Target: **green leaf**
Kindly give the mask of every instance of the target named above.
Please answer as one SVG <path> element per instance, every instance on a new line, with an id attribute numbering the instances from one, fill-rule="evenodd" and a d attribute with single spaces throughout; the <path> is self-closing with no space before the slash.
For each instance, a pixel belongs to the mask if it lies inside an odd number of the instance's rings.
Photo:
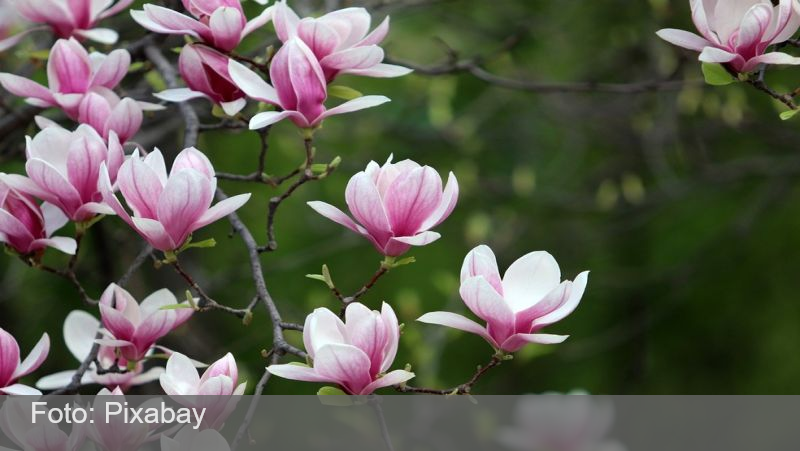
<path id="1" fill-rule="evenodd" d="M 328 87 L 328 95 L 336 97 L 345 100 L 351 100 L 364 96 L 361 92 L 349 87 L 341 85 L 333 85 Z"/>
<path id="2" fill-rule="evenodd" d="M 306 277 L 310 279 L 322 281 L 322 282 L 327 283 L 323 275 L 315 274 L 307 274 Z"/>
<path id="3" fill-rule="evenodd" d="M 188 249 L 193 248 L 211 248 L 216 246 L 216 242 L 214 238 L 209 239 L 197 242 L 193 242 L 189 241 L 180 248 L 179 252 L 182 252 Z"/>
<path id="4" fill-rule="evenodd" d="M 737 80 L 720 64 L 702 63 L 702 70 L 706 83 L 713 86 L 724 86 L 732 83 Z"/>
<path id="5" fill-rule="evenodd" d="M 321 403 L 328 406 L 342 407 L 353 406 L 353 399 L 340 389 L 332 386 L 324 386 L 317 393 Z"/>
<path id="6" fill-rule="evenodd" d="M 160 310 L 169 310 L 188 309 L 192 309 L 193 307 L 187 303 L 182 303 L 178 304 L 172 304 L 163 306 L 158 309 Z"/>
<path id="7" fill-rule="evenodd" d="M 161 75 L 158 71 L 154 70 L 149 70 L 145 75 L 145 79 L 155 92 L 163 91 L 167 89 L 166 83 Z"/>
<path id="8" fill-rule="evenodd" d="M 785 121 L 791 119 L 800 112 L 800 110 L 788 110 L 780 113 L 780 118 Z"/>
<path id="9" fill-rule="evenodd" d="M 140 71 L 141 70 L 145 67 L 145 63 L 140 61 L 136 61 L 138 62 L 134 62 L 129 66 L 128 71 L 129 73 L 134 72 Z"/>
<path id="10" fill-rule="evenodd" d="M 29 52 L 26 54 L 30 59 L 37 60 L 45 61 L 49 59 L 49 55 L 50 51 L 49 49 L 43 49 L 45 50 L 40 50 Z"/>

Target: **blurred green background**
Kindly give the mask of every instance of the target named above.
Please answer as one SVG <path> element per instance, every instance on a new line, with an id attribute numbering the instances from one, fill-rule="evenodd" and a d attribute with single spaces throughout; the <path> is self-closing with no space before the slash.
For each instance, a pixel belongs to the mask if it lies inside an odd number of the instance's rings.
<path id="1" fill-rule="evenodd" d="M 278 251 L 262 255 L 267 283 L 286 320 L 299 323 L 315 307 L 339 308 L 324 284 L 304 277 L 327 263 L 339 288 L 352 293 L 370 278 L 381 258 L 367 241 L 316 214 L 304 202 L 319 199 L 343 208 L 345 183 L 371 160 L 410 159 L 456 175 L 462 190 L 453 216 L 437 229 L 443 236 L 438 242 L 409 252 L 418 262 L 389 272 L 363 300 L 373 308 L 388 300 L 406 325 L 395 367 L 410 363 L 418 376 L 414 384 L 442 388 L 463 383 L 493 352 L 479 337 L 413 321 L 424 312 L 444 309 L 470 315 L 458 296 L 458 273 L 466 252 L 484 242 L 496 251 L 501 269 L 529 251 L 547 250 L 555 256 L 566 279 L 591 269 L 588 288 L 577 311 L 546 331 L 572 335 L 563 345 L 530 346 L 476 385 L 476 393 L 507 394 L 585 389 L 593 393 L 793 393 L 800 374 L 800 306 L 797 293 L 800 239 L 798 123 L 778 119 L 779 105 L 747 86 L 703 87 L 697 57 L 660 41 L 653 33 L 663 27 L 691 29 L 688 1 L 554 0 L 388 0 L 340 3 L 370 5 L 376 22 L 390 12 L 393 26 L 384 45 L 390 58 L 432 67 L 446 63 L 449 46 L 462 58 L 485 56 L 487 70 L 506 77 L 539 82 L 633 82 L 670 79 L 689 80 L 681 89 L 631 94 L 526 92 L 495 87 L 466 73 L 381 80 L 350 77 L 339 81 L 364 93 L 389 95 L 391 104 L 327 121 L 316 138 L 319 162 L 342 156 L 341 167 L 326 180 L 305 185 L 280 208 L 277 221 Z M 44 330 L 54 339 L 50 357 L 35 377 L 78 366 L 63 344 L 61 326 L 68 311 L 84 308 L 72 286 L 9 257 L 0 259 L 0 325 L 19 338 L 25 354 Z M 271 346 L 271 326 L 261 307 L 249 327 L 220 312 L 200 313 L 163 343 L 200 360 L 211 361 L 232 351 L 251 392 L 265 365 L 260 351 Z M 255 295 L 244 246 L 225 220 L 196 233 L 195 239 L 217 238 L 217 248 L 192 250 L 183 257 L 187 269 L 217 301 L 243 308 Z M 141 248 L 143 242 L 118 219 L 110 217 L 91 230 L 78 274 L 95 297 L 109 281 L 118 279 Z M 255 170 L 259 147 L 255 132 L 204 132 L 197 147 L 207 153 L 219 171 L 247 174 Z M 303 161 L 302 137 L 288 121 L 273 128 L 267 166 L 269 174 L 285 174 Z M 181 149 L 180 116 L 174 107 L 149 117 L 137 140 L 149 147 L 157 145 L 171 158 Z M 264 186 L 221 181 L 228 194 L 253 191 L 254 197 L 240 213 L 263 244 L 267 200 L 281 191 Z M 186 287 L 176 273 L 147 264 L 133 278 L 128 288 L 137 299 L 166 286 L 180 295 Z M 22 167 L 22 133 L 5 138 L 0 171 L 19 172 Z M 272 378 L 266 393 L 315 393 L 319 385 Z M 770 70 L 767 80 L 780 90 L 794 89 L 800 79 L 800 69 Z M 28 71 L 32 42 L 0 60 L 4 70 Z M 243 44 L 242 52 L 256 52 L 274 38 L 270 24 Z M 113 20 L 128 41 L 143 35 L 123 14 Z M 147 86 L 141 74 L 128 76 L 124 84 L 134 95 Z M 496 53 L 504 40 L 524 29 L 523 40 L 508 52 Z M 207 124 L 215 121 L 206 102 L 194 104 Z M 158 383 L 136 389 L 138 393 L 159 391 Z M 300 333 L 288 331 L 288 338 L 301 345 Z M 309 2 L 318 14 L 325 2 Z M 259 6 L 246 2 L 252 18 Z M 53 265 L 64 261 L 51 254 Z"/>

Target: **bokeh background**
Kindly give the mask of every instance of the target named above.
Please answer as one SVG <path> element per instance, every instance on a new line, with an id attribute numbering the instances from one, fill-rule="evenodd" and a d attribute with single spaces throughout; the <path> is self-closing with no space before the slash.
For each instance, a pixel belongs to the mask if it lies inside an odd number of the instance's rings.
<path id="1" fill-rule="evenodd" d="M 554 346 L 529 346 L 474 387 L 477 393 L 509 394 L 584 389 L 594 393 L 794 393 L 800 373 L 800 307 L 797 290 L 800 249 L 799 132 L 797 122 L 779 120 L 779 105 L 745 85 L 704 87 L 697 58 L 659 40 L 654 33 L 662 27 L 691 28 L 688 0 L 492 0 L 296 1 L 316 13 L 336 4 L 368 6 L 376 21 L 391 13 L 393 26 L 385 45 L 388 57 L 426 67 L 445 67 L 451 54 L 461 61 L 477 57 L 492 74 L 533 83 L 559 83 L 554 89 L 507 90 L 466 73 L 415 74 L 399 79 L 346 78 L 340 82 L 365 93 L 387 95 L 394 101 L 382 107 L 328 120 L 316 140 L 319 162 L 342 156 L 341 167 L 325 180 L 305 185 L 281 207 L 276 224 L 279 250 L 262 255 L 267 283 L 286 320 L 300 323 L 314 307 L 339 308 L 324 284 L 304 277 L 327 263 L 341 291 L 354 292 L 373 274 L 381 258 L 366 241 L 314 213 L 304 202 L 318 199 L 343 207 L 345 183 L 371 160 L 410 159 L 456 175 L 462 192 L 454 214 L 437 229 L 443 236 L 437 243 L 409 252 L 418 262 L 389 272 L 363 300 L 373 308 L 390 301 L 406 325 L 396 366 L 412 363 L 419 385 L 445 387 L 464 382 L 493 352 L 479 337 L 413 321 L 422 313 L 441 309 L 468 313 L 458 296 L 458 273 L 465 254 L 481 242 L 492 246 L 502 268 L 529 251 L 547 250 L 556 257 L 566 278 L 591 269 L 589 286 L 578 310 L 548 331 L 572 335 L 566 343 Z M 35 377 L 79 365 L 65 348 L 60 328 L 68 311 L 85 308 L 72 286 L 54 276 L 33 270 L 11 257 L 0 258 L 0 325 L 17 336 L 25 353 L 45 330 L 54 339 L 49 359 Z M 232 351 L 251 392 L 265 365 L 260 351 L 272 343 L 268 316 L 259 308 L 250 327 L 220 312 L 200 313 L 163 343 L 200 360 L 211 361 Z M 218 247 L 186 252 L 185 267 L 217 301 L 243 308 L 255 295 L 244 246 L 225 220 L 199 232 L 195 239 L 217 238 Z M 110 217 L 91 229 L 78 275 L 94 296 L 124 272 L 144 243 L 117 218 Z M 245 174 L 255 170 L 259 146 L 255 132 L 204 132 L 198 145 L 221 171 Z M 175 107 L 150 116 L 136 140 L 147 147 L 158 146 L 172 159 L 180 149 L 182 123 Z M 303 161 L 302 139 L 290 123 L 273 128 L 266 172 L 283 175 Z M 281 191 L 264 186 L 221 181 L 228 193 L 255 192 L 241 214 L 263 244 L 267 200 Z M 1 69 L 44 79 L 43 63 L 34 51 L 50 46 L 41 36 L 0 57 Z M 187 287 L 174 272 L 145 264 L 127 287 L 139 299 L 164 286 L 181 295 Z M 24 134 L 36 132 L 33 126 L 1 136 L 0 171 L 22 171 Z M 139 99 L 163 81 L 145 65 L 123 83 Z M 770 70 L 767 78 L 776 88 L 790 90 L 799 84 L 800 69 Z M 319 385 L 272 379 L 266 393 L 315 393 Z M 270 24 L 243 44 L 243 53 L 259 52 L 274 39 Z M 143 32 L 124 14 L 111 21 L 128 43 L 142 36 Z M 623 92 L 566 92 L 585 82 L 621 83 Z M 205 123 L 214 122 L 208 103 L 195 104 Z M 22 105 L 3 91 L 5 109 Z M 159 391 L 158 383 L 136 389 L 139 393 Z M 652 82 L 661 89 L 637 89 L 639 82 Z M 510 36 L 520 39 L 511 49 L 502 49 Z M 54 253 L 47 258 L 56 266 L 64 261 Z M 300 334 L 288 331 L 289 339 L 300 345 Z M 252 15 L 259 5 L 245 2 Z"/>

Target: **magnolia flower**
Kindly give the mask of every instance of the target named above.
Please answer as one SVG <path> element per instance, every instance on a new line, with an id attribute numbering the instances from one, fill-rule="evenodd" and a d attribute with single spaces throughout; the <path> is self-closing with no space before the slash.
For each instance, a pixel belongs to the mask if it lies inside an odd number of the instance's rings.
<path id="1" fill-rule="evenodd" d="M 245 95 L 234 82 L 229 74 L 228 67 L 229 58 L 223 54 L 209 47 L 199 44 L 191 44 L 183 47 L 179 59 L 179 70 L 188 88 L 169 89 L 153 95 L 165 101 L 180 102 L 196 98 L 204 97 L 221 106 L 228 116 L 234 116 L 246 106 Z"/>
<path id="2" fill-rule="evenodd" d="M 375 30 L 368 34 L 372 20 L 366 9 L 352 7 L 334 11 L 319 18 L 300 18 L 283 0 L 275 4 L 273 22 L 280 41 L 286 42 L 293 38 L 298 37 L 308 46 L 319 61 L 328 82 L 332 81 L 338 74 L 349 74 L 376 77 L 397 77 L 411 73 L 411 69 L 395 65 L 383 64 L 384 50 L 377 45 L 387 36 L 389 29 L 389 16 Z"/>
<path id="3" fill-rule="evenodd" d="M 129 363 L 127 359 L 117 353 L 117 349 L 112 346 L 100 345 L 97 359 L 104 373 L 99 375 L 96 364 L 92 362 L 80 381 L 81 385 L 98 384 L 108 387 L 119 387 L 124 391 L 131 386 L 144 384 L 157 380 L 163 371 L 163 367 L 156 367 L 144 372 L 143 362 Z M 90 353 L 96 341 L 97 334 L 101 327 L 101 322 L 87 312 L 75 310 L 69 313 L 64 323 L 63 330 L 64 341 L 68 349 L 78 362 L 83 362 Z M 65 387 L 71 383 L 76 371 L 73 369 L 56 373 L 43 377 L 36 383 L 36 387 L 42 390 L 53 390 Z"/>
<path id="4" fill-rule="evenodd" d="M 241 207 L 250 197 L 249 193 L 236 196 L 222 201 L 211 207 L 217 184 L 214 169 L 206 156 L 195 148 L 187 148 L 176 157 L 169 175 L 161 152 L 157 149 L 141 159 L 137 150 L 120 168 L 117 179 L 117 184 L 127 204 L 133 212 L 132 216 L 127 212 L 114 193 L 108 170 L 105 166 L 101 166 L 100 188 L 105 202 L 124 220 L 155 248 L 166 252 L 180 249 L 193 232 L 227 215 Z"/>
<path id="5" fill-rule="evenodd" d="M 98 189 L 99 168 L 103 162 L 109 167 L 114 179 L 124 159 L 124 151 L 115 133 L 112 132 L 107 145 L 94 129 L 86 125 L 81 125 L 74 133 L 61 128 L 49 127 L 27 140 L 27 157 L 26 170 L 28 177 L 17 175 L 9 175 L 4 179 L 11 187 L 36 197 L 58 207 L 71 221 L 84 222 L 99 214 L 114 214 L 113 210 L 102 202 L 102 196 Z"/>
<path id="6" fill-rule="evenodd" d="M 59 38 L 69 38 L 75 36 L 88 39 L 105 44 L 115 44 L 118 38 L 117 32 L 107 28 L 94 28 L 99 21 L 112 16 L 127 8 L 134 0 L 119 0 L 115 5 L 113 0 L 41 0 L 8 0 L 18 13 L 30 22 L 48 25 Z M 32 28 L 24 32 L 0 42 L 0 52 L 16 44 L 26 34 L 38 28 Z"/>
<path id="7" fill-rule="evenodd" d="M 10 36 L 13 29 L 20 19 L 16 13 L 11 3 L 7 0 L 0 0 L 0 51 L 5 50 L 2 47 L 4 40 Z"/>
<path id="8" fill-rule="evenodd" d="M 49 336 L 45 333 L 24 360 L 20 362 L 20 350 L 17 341 L 11 334 L 0 328 L 0 394 L 13 395 L 41 395 L 39 391 L 25 385 L 17 383 L 18 379 L 31 373 L 40 367 L 48 355 L 50 344 Z"/>
<path id="9" fill-rule="evenodd" d="M 368 395 L 380 388 L 402 383 L 414 377 L 414 373 L 403 370 L 396 370 L 387 373 L 395 358 L 399 342 L 400 330 L 397 318 L 391 307 L 387 303 L 383 303 L 381 312 L 371 311 L 361 303 L 352 303 L 347 308 L 344 322 L 327 308 L 319 308 L 309 315 L 305 322 L 303 336 L 306 349 L 313 362 L 313 367 L 294 364 L 271 365 L 267 369 L 271 374 L 289 379 L 313 382 L 330 382 L 338 384 L 345 392 L 354 395 Z"/>
<path id="10" fill-rule="evenodd" d="M 320 63 L 306 44 L 301 40 L 294 38 L 287 41 L 275 55 L 270 66 L 270 78 L 273 85 L 268 84 L 258 75 L 237 61 L 229 60 L 230 76 L 239 88 L 251 98 L 277 106 L 283 111 L 270 111 L 257 114 L 250 121 L 250 129 L 260 129 L 289 117 L 299 128 L 314 128 L 320 125 L 324 119 L 331 116 L 355 111 L 376 106 L 390 101 L 386 96 L 363 96 L 327 110 L 324 104 L 327 97 L 327 82 Z"/>
<path id="11" fill-rule="evenodd" d="M 175 296 L 167 289 L 157 291 L 146 298 L 139 305 L 128 291 L 112 283 L 102 294 L 99 305 L 102 323 L 108 333 L 110 339 L 101 341 L 103 344 L 119 348 L 120 354 L 129 361 L 138 361 L 144 358 L 158 340 L 187 321 L 191 316 L 193 312 L 188 303 L 180 303 L 187 308 L 178 308 L 162 309 L 167 306 L 175 306 L 179 304 Z"/>
<path id="12" fill-rule="evenodd" d="M 189 35 L 207 44 L 225 52 L 231 51 L 238 46 L 242 39 L 268 22 L 272 15 L 272 7 L 266 8 L 259 16 L 248 22 L 243 11 L 239 0 L 182 0 L 184 7 L 195 19 L 167 8 L 151 4 L 145 4 L 142 10 L 132 10 L 131 14 L 134 20 L 147 29 L 156 33 Z"/>
<path id="13" fill-rule="evenodd" d="M 584 392 L 575 391 L 567 394 L 547 393 L 540 395 L 529 395 L 521 397 L 517 403 L 514 414 L 514 425 L 502 428 L 499 432 L 497 440 L 508 448 L 518 451 L 624 451 L 625 447 L 615 440 L 608 439 L 608 434 L 614 421 L 614 408 L 609 399 L 597 396 L 590 396 Z"/>
<path id="14" fill-rule="evenodd" d="M 459 187 L 453 172 L 449 174 L 447 185 L 442 190 L 442 181 L 437 171 L 427 166 L 422 166 L 410 160 L 393 163 L 391 155 L 382 168 L 373 161 L 368 164 L 366 170 L 358 173 L 350 179 L 345 192 L 347 205 L 357 223 L 339 209 L 324 202 L 316 201 L 308 203 L 314 210 L 331 220 L 369 239 L 378 251 L 385 255 L 394 257 L 404 254 L 413 246 L 423 246 L 440 238 L 440 234 L 429 230 L 445 220 L 452 212 L 457 202 Z"/>
<path id="15" fill-rule="evenodd" d="M 78 423 L 72 424 L 69 436 L 65 433 L 55 424 L 40 421 L 37 425 L 33 420 L 33 402 L 26 398 L 10 398 L 5 400 L 0 411 L 0 430 L 11 441 L 25 451 L 76 451 L 81 450 L 85 441 L 86 430 L 85 425 Z M 5 451 L 12 451 L 6 448 L 0 448 Z M 78 407 L 74 403 L 73 408 Z"/>
<path id="16" fill-rule="evenodd" d="M 20 255 L 32 255 L 41 254 L 48 246 L 71 255 L 75 253 L 77 246 L 76 242 L 72 238 L 60 237 L 52 237 L 53 233 L 62 227 L 68 222 L 68 218 L 54 205 L 46 203 L 39 206 L 30 195 L 18 191 L 10 187 L 14 182 L 9 182 L 8 175 L 0 173 L 0 242 Z"/>
<path id="17" fill-rule="evenodd" d="M 196 430 L 191 426 L 187 425 L 182 428 L 172 439 L 166 435 L 161 435 L 161 451 L 230 451 L 230 446 L 223 436 L 217 431 L 212 429 Z"/>
<path id="18" fill-rule="evenodd" d="M 157 422 L 139 421 L 128 421 L 126 416 L 116 415 L 106 416 L 110 406 L 95 407 L 98 405 L 112 402 L 127 405 L 123 391 L 119 386 L 111 390 L 104 388 L 100 390 L 94 400 L 95 404 L 87 409 L 90 413 L 90 419 L 86 434 L 104 451 L 125 451 L 138 450 L 146 443 L 159 440 L 161 434 L 158 430 L 162 425 Z M 160 409 L 164 402 L 162 398 L 151 398 L 136 407 L 145 410 L 150 409 Z"/>
<path id="19" fill-rule="evenodd" d="M 94 92 L 106 97 L 117 86 L 127 73 L 130 63 L 130 54 L 125 50 L 117 49 L 106 55 L 95 52 L 90 55 L 77 40 L 72 38 L 58 40 L 51 50 L 47 64 L 48 88 L 28 79 L 11 73 L 0 73 L 0 84 L 13 94 L 24 97 L 29 104 L 40 107 L 59 107 L 73 120 L 79 120 L 81 103 L 87 93 Z M 99 128 L 99 132 L 103 133 L 103 128 Z M 29 3 L 39 3 L 37 0 Z"/>
<path id="20" fill-rule="evenodd" d="M 800 64 L 800 59 L 781 52 L 765 52 L 769 46 L 784 42 L 793 36 L 800 27 L 800 2 L 796 0 L 781 0 L 776 7 L 770 0 L 690 0 L 693 21 L 701 36 L 687 31 L 672 29 L 662 29 L 657 33 L 659 37 L 677 46 L 700 52 L 699 60 L 708 63 L 721 63 L 739 73 L 746 73 L 755 70 L 760 64 L 784 64 L 795 65 Z"/>
<path id="21" fill-rule="evenodd" d="M 107 140 L 112 134 L 116 134 L 120 142 L 126 142 L 138 132 L 143 121 L 143 109 L 139 102 L 129 98 L 120 99 L 113 91 L 91 92 L 85 95 L 79 105 L 78 121 L 90 125 Z"/>
<path id="22" fill-rule="evenodd" d="M 447 312 L 432 312 L 424 315 L 417 320 L 426 323 L 443 325 L 479 335 L 486 340 L 497 350 L 508 352 L 516 352 L 528 343 L 551 344 L 563 342 L 568 336 L 537 333 L 540 329 L 563 319 L 577 307 L 587 284 L 588 272 L 582 272 L 572 281 L 560 282 L 561 276 L 558 264 L 550 254 L 544 251 L 532 252 L 516 260 L 501 279 L 494 254 L 488 246 L 482 245 L 472 250 L 466 257 L 462 266 L 460 294 L 468 308 L 476 315 L 487 322 L 486 327 L 458 314 Z"/>
<path id="23" fill-rule="evenodd" d="M 185 355 L 175 352 L 170 356 L 166 366 L 166 370 L 160 377 L 161 386 L 165 393 L 184 406 L 192 408 L 204 408 L 206 413 L 202 421 L 202 427 L 214 429 L 220 428 L 233 410 L 246 389 L 246 382 L 238 383 L 238 369 L 234 357 L 229 353 L 206 368 L 204 375 L 200 377 L 194 363 Z"/>

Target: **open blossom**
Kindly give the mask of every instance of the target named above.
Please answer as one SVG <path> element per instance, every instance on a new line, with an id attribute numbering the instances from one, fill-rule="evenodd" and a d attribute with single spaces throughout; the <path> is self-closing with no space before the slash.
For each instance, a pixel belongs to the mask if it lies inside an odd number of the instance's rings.
<path id="1" fill-rule="evenodd" d="M 270 66 L 271 85 L 239 62 L 231 60 L 229 64 L 230 76 L 239 87 L 243 91 L 251 98 L 277 106 L 283 111 L 270 111 L 257 114 L 250 121 L 250 129 L 260 129 L 287 118 L 293 121 L 300 128 L 313 128 L 319 126 L 323 120 L 331 116 L 360 110 L 376 106 L 391 101 L 387 97 L 371 95 L 357 98 L 327 110 L 324 103 L 327 98 L 327 82 L 320 63 L 306 44 L 299 39 L 294 38 L 287 41 L 274 56 Z"/>
<path id="2" fill-rule="evenodd" d="M 20 350 L 17 341 L 11 334 L 0 328 L 0 394 L 13 395 L 36 395 L 41 393 L 37 390 L 25 385 L 17 383 L 18 379 L 31 373 L 40 367 L 48 355 L 50 344 L 49 336 L 45 333 L 24 360 L 20 361 Z"/>
<path id="3" fill-rule="evenodd" d="M 394 257 L 404 254 L 413 246 L 426 245 L 440 238 L 440 234 L 429 230 L 445 220 L 452 212 L 457 202 L 459 189 L 454 173 L 449 174 L 447 185 L 442 190 L 442 180 L 436 170 L 409 160 L 393 163 L 391 156 L 382 167 L 372 160 L 364 171 L 360 172 L 351 178 L 346 188 L 345 195 L 348 208 L 356 221 L 334 206 L 318 201 L 308 203 L 314 210 L 331 220 L 369 239 L 378 251 L 385 255 Z"/>
<path id="4" fill-rule="evenodd" d="M 366 9 L 352 7 L 334 11 L 318 18 L 301 18 L 283 1 L 279 1 L 275 6 L 273 21 L 279 39 L 285 43 L 296 36 L 308 46 L 319 61 L 328 82 L 332 81 L 338 74 L 349 74 L 376 77 L 396 77 L 406 75 L 412 71 L 408 68 L 383 63 L 384 51 L 379 45 L 385 38 L 389 30 L 389 20 L 388 16 L 373 32 L 369 33 L 371 18 Z"/>
<path id="5" fill-rule="evenodd" d="M 796 0 L 781 0 L 776 7 L 770 0 L 690 0 L 693 20 L 700 35 L 687 31 L 674 29 L 662 29 L 657 33 L 659 37 L 677 46 L 700 52 L 699 60 L 704 62 L 724 64 L 736 72 L 745 73 L 753 71 L 761 64 L 784 64 L 795 65 L 800 64 L 800 59 L 781 52 L 765 52 L 770 46 L 784 42 L 793 36 L 800 27 L 800 2 Z"/>
<path id="6" fill-rule="evenodd" d="M 139 421 L 128 421 L 124 415 L 106 415 L 110 410 L 110 406 L 99 406 L 99 405 L 112 402 L 127 405 L 124 392 L 119 386 L 112 389 L 104 388 L 100 390 L 94 400 L 94 404 L 88 407 L 90 420 L 86 426 L 88 437 L 103 451 L 128 451 L 141 449 L 144 444 L 159 440 L 161 433 L 169 433 L 160 429 L 163 425 L 157 422 Z M 163 398 L 150 398 L 137 407 L 143 409 L 160 409 L 164 402 Z"/>
<path id="7" fill-rule="evenodd" d="M 228 67 L 229 58 L 223 54 L 211 48 L 201 44 L 190 44 L 183 47 L 179 59 L 179 71 L 188 88 L 169 89 L 153 95 L 160 99 L 173 102 L 181 102 L 196 98 L 205 97 L 222 107 L 228 116 L 233 116 L 242 110 L 246 105 L 245 93 L 234 83 L 229 74 Z"/>
<path id="8" fill-rule="evenodd" d="M 396 370 L 387 373 L 395 358 L 399 342 L 400 330 L 397 318 L 391 306 L 384 303 L 380 312 L 371 310 L 359 303 L 352 303 L 347 308 L 344 322 L 327 308 L 319 308 L 309 315 L 305 322 L 303 336 L 306 350 L 313 363 L 313 367 L 290 364 L 272 365 L 268 367 L 268 371 L 276 376 L 303 381 L 336 383 L 346 392 L 353 395 L 368 395 L 380 388 L 402 383 L 414 377 L 414 373 L 403 370 Z"/>
<path id="9" fill-rule="evenodd" d="M 105 44 L 115 44 L 118 38 L 117 32 L 107 28 L 96 28 L 97 22 L 117 14 L 129 6 L 134 0 L 105 1 L 89 0 L 8 0 L 18 13 L 30 22 L 47 25 L 61 38 L 77 37 L 90 39 Z M 15 44 L 23 34 L 22 33 L 9 39 L 9 43 L 0 42 L 0 50 Z"/>
<path id="10" fill-rule="evenodd" d="M 187 303 L 182 303 L 188 308 L 179 308 L 161 309 L 167 306 L 175 306 L 179 303 L 175 296 L 167 289 L 157 291 L 146 298 L 139 304 L 128 291 L 112 283 L 102 294 L 99 305 L 102 323 L 108 335 L 108 339 L 101 341 L 106 345 L 119 348 L 121 355 L 129 361 L 138 361 L 144 358 L 158 340 L 187 321 L 191 316 L 193 312 Z"/>
<path id="11" fill-rule="evenodd" d="M 479 335 L 486 340 L 497 350 L 516 352 L 528 343 L 551 344 L 563 342 L 568 336 L 537 333 L 543 328 L 564 318 L 576 308 L 584 292 L 588 278 L 588 272 L 582 272 L 572 281 L 561 282 L 561 274 L 558 264 L 550 254 L 544 251 L 532 252 L 516 260 L 501 279 L 494 253 L 488 246 L 482 245 L 472 250 L 466 257 L 461 270 L 461 281 L 460 294 L 467 307 L 477 316 L 487 322 L 486 327 L 458 314 L 447 312 L 432 312 L 424 315 L 417 320 L 426 323 L 443 325 Z"/>
<path id="12" fill-rule="evenodd" d="M 124 150 L 113 131 L 107 143 L 88 125 L 82 125 L 74 132 L 56 127 L 48 127 L 32 138 L 28 138 L 26 170 L 28 177 L 17 175 L 7 175 L 4 181 L 14 188 L 43 200 L 58 207 L 71 221 L 84 222 L 99 214 L 114 214 L 113 210 L 102 202 L 102 196 L 97 188 L 101 164 L 105 163 L 109 168 L 114 180 L 124 158 Z"/>
<path id="13" fill-rule="evenodd" d="M 99 384 L 111 388 L 120 387 L 124 390 L 131 386 L 144 384 L 157 380 L 163 371 L 163 367 L 154 367 L 144 372 L 143 362 L 138 362 L 129 364 L 128 360 L 118 354 L 117 349 L 112 346 L 100 345 L 97 360 L 103 370 L 99 375 L 96 363 L 92 362 L 80 381 L 82 385 Z M 96 341 L 96 337 L 102 323 L 90 314 L 84 311 L 75 310 L 68 314 L 63 325 L 63 335 L 65 344 L 70 352 L 78 362 L 83 362 L 90 353 Z M 42 390 L 53 390 L 69 386 L 76 371 L 74 369 L 59 372 L 43 377 L 37 381 L 36 387 Z"/>
<path id="14" fill-rule="evenodd" d="M 29 255 L 43 252 L 47 247 L 51 247 L 71 255 L 75 253 L 77 245 L 74 239 L 65 237 L 52 237 L 53 233 L 68 223 L 68 218 L 56 206 L 46 203 L 39 206 L 31 196 L 11 188 L 7 174 L 0 174 L 0 242 L 21 255 Z"/>
<path id="15" fill-rule="evenodd" d="M 248 22 L 239 0 L 182 0 L 184 7 L 194 18 L 185 15 L 164 7 L 151 4 L 145 4 L 142 10 L 132 10 L 131 14 L 135 21 L 145 28 L 156 33 L 188 35 L 200 40 L 207 44 L 225 52 L 231 51 L 238 46 L 242 39 L 268 22 L 272 15 L 272 7 L 266 8 L 259 16 Z"/>
<path id="16" fill-rule="evenodd" d="M 168 176 L 162 153 L 157 149 L 141 159 L 137 150 L 121 167 L 117 177 L 117 185 L 133 215 L 129 214 L 120 202 L 114 192 L 107 167 L 101 166 L 100 188 L 106 203 L 150 244 L 155 248 L 165 252 L 179 249 L 196 230 L 216 221 L 241 207 L 250 197 L 250 193 L 235 196 L 211 206 L 215 194 L 217 181 L 214 169 L 206 156 L 194 147 L 183 150 L 176 158 Z"/>
<path id="17" fill-rule="evenodd" d="M 48 422 L 35 422 L 33 413 L 34 407 L 30 399 L 26 398 L 9 398 L 4 401 L 0 410 L 0 429 L 6 438 L 25 451 L 78 451 L 82 449 L 85 442 L 86 428 L 84 424 L 77 423 L 71 424 L 69 436 L 56 425 Z M 5 451 L 12 451 L 7 448 L 1 448 Z M 72 404 L 73 409 L 78 404 Z"/>
<path id="18" fill-rule="evenodd" d="M 48 88 L 28 79 L 11 73 L 0 73 L 0 83 L 5 89 L 18 96 L 25 97 L 27 102 L 35 106 L 44 107 L 59 107 L 73 120 L 78 120 L 81 103 L 88 92 L 95 92 L 104 96 L 117 86 L 127 73 L 130 63 L 130 54 L 125 50 L 117 49 L 106 55 L 94 52 L 90 55 L 77 40 L 72 38 L 58 40 L 51 50 L 47 64 Z M 103 132 L 102 127 L 99 132 Z"/>
<path id="19" fill-rule="evenodd" d="M 194 408 L 204 408 L 206 412 L 201 427 L 215 429 L 220 428 L 233 410 L 246 389 L 246 382 L 239 383 L 237 365 L 233 355 L 229 353 L 207 367 L 201 377 L 192 361 L 185 355 L 175 352 L 170 357 L 167 363 L 165 372 L 161 375 L 160 380 L 162 389 L 177 402 L 187 407 Z"/>

